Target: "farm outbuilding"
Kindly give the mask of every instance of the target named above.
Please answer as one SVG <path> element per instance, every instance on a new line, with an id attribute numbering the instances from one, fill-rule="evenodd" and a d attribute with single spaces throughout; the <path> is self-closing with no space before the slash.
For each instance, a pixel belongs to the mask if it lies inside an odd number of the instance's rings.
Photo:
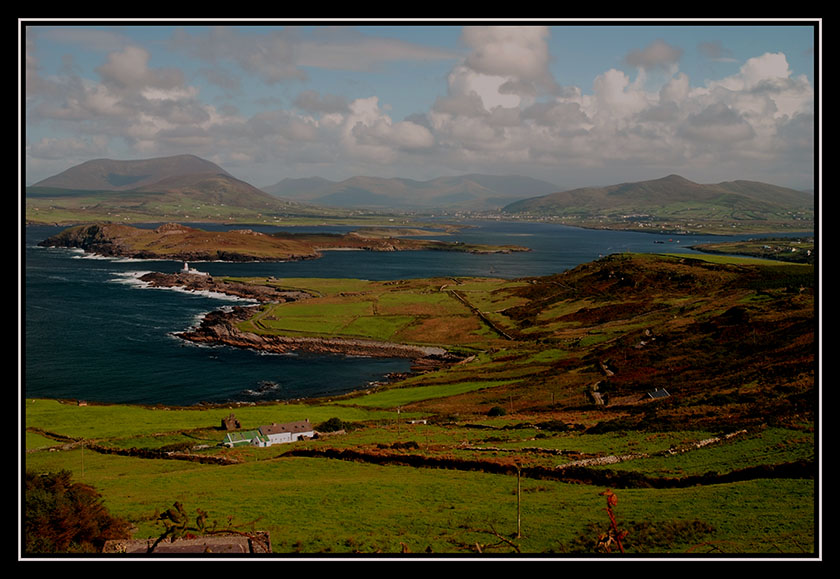
<path id="1" fill-rule="evenodd" d="M 267 438 L 263 437 L 258 430 L 249 430 L 251 431 L 231 432 L 226 435 L 222 443 L 225 446 L 232 447 L 256 445 L 261 446 L 266 446 Z"/>
<path id="2" fill-rule="evenodd" d="M 643 398 L 647 400 L 651 400 L 660 399 L 666 398 L 670 396 L 670 394 L 666 389 L 662 388 L 657 388 L 653 391 L 649 391 Z"/>
<path id="3" fill-rule="evenodd" d="M 252 430 L 228 433 L 221 444 L 230 447 L 245 446 L 245 445 L 265 447 L 276 444 L 289 443 L 305 438 L 311 438 L 315 436 L 315 430 L 307 419 L 300 421 L 279 424 L 274 423 L 260 427 L 256 430 Z"/>

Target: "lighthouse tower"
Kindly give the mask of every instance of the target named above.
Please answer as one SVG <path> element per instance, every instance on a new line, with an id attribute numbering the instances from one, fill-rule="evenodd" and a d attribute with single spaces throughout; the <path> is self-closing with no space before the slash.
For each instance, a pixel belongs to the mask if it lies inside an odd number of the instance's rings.
<path id="1" fill-rule="evenodd" d="M 205 276 L 210 275 L 205 272 L 200 271 L 189 266 L 188 262 L 184 262 L 183 267 L 180 271 L 181 274 L 185 274 L 200 275 Z"/>

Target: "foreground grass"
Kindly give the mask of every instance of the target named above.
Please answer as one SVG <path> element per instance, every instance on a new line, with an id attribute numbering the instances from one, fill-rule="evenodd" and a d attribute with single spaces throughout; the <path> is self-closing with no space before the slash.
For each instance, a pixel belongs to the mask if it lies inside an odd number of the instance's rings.
<path id="1" fill-rule="evenodd" d="M 198 429 L 212 429 L 219 426 L 222 419 L 234 412 L 246 428 L 274 422 L 280 423 L 308 419 L 314 424 L 336 417 L 344 421 L 379 420 L 392 420 L 397 413 L 351 407 L 339 407 L 331 405 L 316 405 L 286 404 L 244 407 L 234 409 L 226 408 L 165 408 L 113 405 L 98 405 L 78 406 L 45 399 L 30 399 L 25 402 L 27 427 L 60 434 L 71 438 L 102 439 L 124 436 L 128 432 L 135 436 Z"/>
<path id="2" fill-rule="evenodd" d="M 475 546 L 499 543 L 494 531 L 511 540 L 517 531 L 516 477 L 480 473 L 374 465 L 324 459 L 282 458 L 223 467 L 109 456 L 77 450 L 65 453 L 43 453 L 29 459 L 30 467 L 48 471 L 71 467 L 74 478 L 100 489 L 112 514 L 128 518 L 139 527 L 139 536 L 154 536 L 162 531 L 151 519 L 178 500 L 192 513 L 200 507 L 223 526 L 228 523 L 271 532 L 274 553 L 472 553 Z M 618 490 L 617 514 L 621 525 L 631 529 L 640 521 L 664 530 L 663 545 L 645 546 L 643 552 L 666 553 L 709 552 L 739 554 L 806 553 L 813 542 L 813 482 L 800 480 L 757 481 L 674 490 Z M 604 500 L 597 487 L 525 479 L 522 484 L 522 538 L 513 542 L 525 553 L 569 555 L 577 552 L 579 542 L 607 529 Z M 700 520 L 707 531 L 668 539 L 666 530 Z M 507 544 L 497 552 L 486 548 L 485 553 L 513 551 Z M 625 541 L 630 553 L 634 536 Z"/>
<path id="3" fill-rule="evenodd" d="M 730 444 L 662 458 L 660 452 L 708 438 L 708 432 L 573 434 L 550 434 L 531 427 L 507 428 L 514 424 L 501 418 L 484 420 L 484 429 L 460 425 L 401 425 L 396 414 L 335 405 L 326 407 L 281 404 L 236 409 L 236 416 L 250 425 L 281 417 L 342 415 L 343 419 L 371 419 L 364 428 L 326 439 L 260 449 L 223 450 L 212 447 L 200 453 L 237 457 L 242 463 L 222 466 L 178 460 L 158 460 L 103 454 L 78 446 L 66 450 L 46 451 L 57 442 L 35 432 L 27 434 L 26 468 L 41 472 L 71 471 L 75 480 L 97 488 L 112 514 L 129 519 L 137 528 L 136 537 L 155 537 L 164 530 L 154 519 L 178 500 L 192 513 L 201 508 L 221 526 L 270 531 L 273 553 L 310 555 L 412 553 L 477 555 L 516 552 L 546 556 L 591 555 L 595 538 L 608 528 L 602 487 L 524 478 L 521 482 L 521 537 L 517 539 L 517 478 L 512 475 L 355 462 L 326 458 L 294 456 L 288 452 L 296 448 L 376 449 L 418 440 L 420 454 L 501 460 L 547 466 L 568 460 L 528 454 L 527 448 L 563 449 L 586 453 L 650 453 L 652 458 L 622 463 L 619 469 L 640 469 L 665 476 L 700 471 L 711 463 L 747 465 L 806 457 L 813 441 L 800 431 L 773 429 L 739 438 Z M 759 480 L 675 489 L 618 489 L 617 521 L 630 532 L 625 544 L 628 553 L 669 554 L 707 553 L 749 555 L 810 553 L 814 540 L 814 480 Z M 27 423 L 33 425 L 51 423 L 54 435 L 95 437 L 105 446 L 153 448 L 162 442 L 171 442 L 178 430 L 208 444 L 223 437 L 220 430 L 207 426 L 209 419 L 228 415 L 229 409 L 156 410 L 121 406 L 82 407 L 45 400 L 27 402 Z M 495 447 L 492 453 L 475 452 L 480 447 Z"/>

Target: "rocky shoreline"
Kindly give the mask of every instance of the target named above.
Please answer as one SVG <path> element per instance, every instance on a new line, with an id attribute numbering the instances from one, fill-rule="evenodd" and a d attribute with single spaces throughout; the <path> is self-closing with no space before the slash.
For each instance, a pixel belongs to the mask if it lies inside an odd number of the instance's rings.
<path id="1" fill-rule="evenodd" d="M 313 353 L 371 357 L 404 358 L 413 360 L 413 370 L 427 370 L 458 362 L 461 358 L 450 353 L 445 348 L 385 342 L 365 339 L 263 335 L 240 330 L 237 324 L 250 318 L 256 306 L 235 306 L 228 309 L 212 311 L 206 314 L 197 327 L 174 335 L 187 341 L 201 344 L 224 345 L 276 353 L 303 351 Z M 285 291 L 270 286 L 254 285 L 215 279 L 208 275 L 189 273 L 168 274 L 152 272 L 138 278 L 153 287 L 163 287 L 220 293 L 252 300 L 261 303 L 278 303 L 308 299 L 311 295 L 303 291 Z"/>
<path id="2" fill-rule="evenodd" d="M 405 358 L 415 360 L 416 365 L 431 366 L 456 362 L 461 358 L 452 355 L 446 349 L 439 347 L 404 344 L 361 339 L 270 335 L 263 335 L 240 330 L 237 324 L 250 318 L 256 306 L 235 306 L 227 310 L 218 310 L 207 313 L 197 328 L 174 334 L 185 340 L 197 343 L 221 345 L 253 349 L 275 353 L 285 353 L 300 351 L 316 353 L 374 357 Z"/>
<path id="3" fill-rule="evenodd" d="M 152 287 L 165 288 L 179 288 L 189 291 L 218 293 L 264 303 L 271 302 L 280 303 L 310 298 L 311 294 L 298 290 L 284 290 L 268 285 L 254 285 L 241 282 L 225 280 L 219 280 L 209 275 L 192 273 L 179 273 L 171 274 L 156 272 L 150 272 L 138 278 Z"/>
<path id="4" fill-rule="evenodd" d="M 78 248 L 101 256 L 141 259 L 165 259 L 193 262 L 199 261 L 256 262 L 294 261 L 319 258 L 325 250 L 353 250 L 379 252 L 408 251 L 451 251 L 478 254 L 505 253 L 531 251 L 526 247 L 505 245 L 497 246 L 396 237 L 366 236 L 353 232 L 345 234 L 321 233 L 296 233 L 280 232 L 268 234 L 250 230 L 206 231 L 174 223 L 165 224 L 153 229 L 144 229 L 121 224 L 104 223 L 83 225 L 69 228 L 40 242 L 39 246 Z"/>

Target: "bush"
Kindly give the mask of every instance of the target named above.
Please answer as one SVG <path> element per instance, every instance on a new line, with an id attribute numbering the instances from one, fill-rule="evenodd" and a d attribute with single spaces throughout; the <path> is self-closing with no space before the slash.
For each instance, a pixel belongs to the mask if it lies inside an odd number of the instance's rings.
<path id="1" fill-rule="evenodd" d="M 128 522 L 111 516 L 102 504 L 101 496 L 90 486 L 72 482 L 70 472 L 64 471 L 56 473 L 40 474 L 27 471 L 25 478 L 24 554 L 85 553 L 99 553 L 106 540 L 130 538 L 130 526 Z"/>
<path id="2" fill-rule="evenodd" d="M 553 432 L 567 432 L 571 429 L 567 424 L 562 421 L 558 420 L 551 420 L 538 423 L 535 426 L 541 430 L 545 430 Z"/>
<path id="3" fill-rule="evenodd" d="M 342 420 L 337 417 L 333 417 L 317 425 L 316 430 L 320 432 L 336 432 L 344 429 L 344 424 Z"/>
<path id="4" fill-rule="evenodd" d="M 628 531 L 622 540 L 627 553 L 636 554 L 679 552 L 686 552 L 692 545 L 697 545 L 705 541 L 714 534 L 715 529 L 707 523 L 697 520 L 685 521 L 679 520 L 655 522 L 632 522 L 621 526 Z M 605 535 L 604 525 L 593 523 L 588 525 L 585 531 L 576 539 L 561 546 L 560 551 L 567 553 L 599 553 L 599 537 Z"/>
<path id="5" fill-rule="evenodd" d="M 333 417 L 321 423 L 316 426 L 316 431 L 325 433 L 332 432 L 337 432 L 343 430 L 348 432 L 362 427 L 360 423 L 358 423 L 343 421 L 337 417 Z"/>
<path id="6" fill-rule="evenodd" d="M 487 413 L 488 416 L 504 416 L 506 413 L 505 409 L 499 406 L 493 406 Z"/>

